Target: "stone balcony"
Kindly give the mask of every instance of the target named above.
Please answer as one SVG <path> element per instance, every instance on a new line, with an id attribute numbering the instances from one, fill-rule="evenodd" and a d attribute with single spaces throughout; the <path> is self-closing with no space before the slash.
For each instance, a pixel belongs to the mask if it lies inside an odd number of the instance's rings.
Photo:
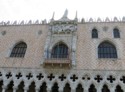
<path id="1" fill-rule="evenodd" d="M 44 67 L 55 67 L 53 68 L 58 67 L 58 68 L 61 67 L 59 68 L 64 67 L 70 68 L 71 66 L 71 59 L 67 58 L 49 58 L 45 59 L 44 63 Z"/>

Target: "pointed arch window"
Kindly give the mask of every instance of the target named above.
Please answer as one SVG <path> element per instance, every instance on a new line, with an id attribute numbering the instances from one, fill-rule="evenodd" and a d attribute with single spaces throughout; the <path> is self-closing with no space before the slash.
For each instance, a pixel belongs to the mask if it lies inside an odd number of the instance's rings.
<path id="1" fill-rule="evenodd" d="M 63 43 L 59 43 L 55 46 L 54 46 L 53 50 L 52 48 L 51 58 L 68 58 L 68 47 Z"/>
<path id="2" fill-rule="evenodd" d="M 117 52 L 116 47 L 112 44 L 108 42 L 102 42 L 98 47 L 98 58 L 117 58 Z"/>
<path id="3" fill-rule="evenodd" d="M 97 29 L 94 28 L 92 31 L 92 38 L 98 38 L 98 33 Z"/>
<path id="4" fill-rule="evenodd" d="M 10 57 L 24 57 L 25 55 L 25 51 L 26 53 L 27 46 L 25 42 L 21 42 L 16 45 L 15 46 L 12 50 L 11 55 L 10 53 Z"/>
<path id="5" fill-rule="evenodd" d="M 116 28 L 114 28 L 113 32 L 114 38 L 120 38 L 120 33 L 118 29 Z"/>

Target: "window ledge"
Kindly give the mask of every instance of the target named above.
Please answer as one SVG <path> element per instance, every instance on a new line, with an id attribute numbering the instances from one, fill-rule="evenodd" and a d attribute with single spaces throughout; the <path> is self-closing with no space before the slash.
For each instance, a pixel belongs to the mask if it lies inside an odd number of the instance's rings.
<path id="1" fill-rule="evenodd" d="M 120 58 L 97 58 L 98 61 L 115 61 L 122 60 Z"/>

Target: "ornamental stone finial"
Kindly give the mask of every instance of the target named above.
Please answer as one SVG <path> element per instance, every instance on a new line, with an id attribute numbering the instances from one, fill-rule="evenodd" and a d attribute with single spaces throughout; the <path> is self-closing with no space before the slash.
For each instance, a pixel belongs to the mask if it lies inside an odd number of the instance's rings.
<path id="1" fill-rule="evenodd" d="M 125 22 L 125 16 L 123 16 L 122 21 Z"/>
<path id="2" fill-rule="evenodd" d="M 68 10 L 66 9 L 62 18 L 67 18 L 68 12 Z"/>
<path id="3" fill-rule="evenodd" d="M 76 10 L 76 14 L 75 18 L 77 18 L 77 12 Z"/>
<path id="4" fill-rule="evenodd" d="M 77 14 L 77 10 L 76 13 L 75 20 L 78 21 Z"/>
<path id="5" fill-rule="evenodd" d="M 55 12 L 53 12 L 52 20 L 54 20 L 54 18 Z"/>

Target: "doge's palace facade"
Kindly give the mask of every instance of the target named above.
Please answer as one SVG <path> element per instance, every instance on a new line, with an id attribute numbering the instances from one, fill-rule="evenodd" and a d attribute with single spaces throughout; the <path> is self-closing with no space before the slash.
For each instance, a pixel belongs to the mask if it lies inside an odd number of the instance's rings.
<path id="1" fill-rule="evenodd" d="M 102 21 L 99 17 L 95 22 L 91 17 L 89 21 L 86 21 L 83 19 L 79 21 L 76 14 L 75 18 L 72 20 L 68 18 L 68 12 L 66 9 L 62 18 L 58 20 L 54 20 L 54 15 L 48 24 L 46 20 L 39 22 L 38 20 L 34 22 L 30 21 L 26 23 L 23 21 L 19 23 L 16 21 L 12 23 L 8 22 L 1 22 L 0 25 L 0 92 L 125 92 L 125 32 L 125 16 L 120 20 L 115 17 L 112 21 L 108 18 Z"/>

